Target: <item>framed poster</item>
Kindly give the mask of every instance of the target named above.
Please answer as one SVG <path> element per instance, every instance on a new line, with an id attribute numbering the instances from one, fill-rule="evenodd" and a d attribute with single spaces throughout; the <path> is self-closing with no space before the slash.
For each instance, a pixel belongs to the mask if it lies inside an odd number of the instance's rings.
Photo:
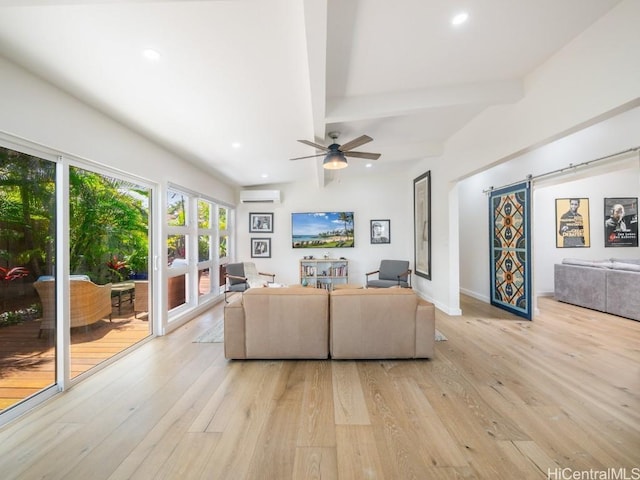
<path id="1" fill-rule="evenodd" d="M 273 233 L 273 213 L 249 213 L 249 233 Z"/>
<path id="2" fill-rule="evenodd" d="M 560 198 L 555 200 L 556 222 L 556 248 L 577 248 L 590 247 L 589 203 L 589 198 Z"/>
<path id="3" fill-rule="evenodd" d="M 430 171 L 428 171 L 414 179 L 414 257 L 415 273 L 420 276 L 425 278 L 431 280 L 431 243 L 430 238 L 431 234 L 430 215 L 431 211 L 430 192 L 431 187 L 430 182 L 431 178 Z"/>
<path id="4" fill-rule="evenodd" d="M 390 219 L 384 220 L 370 220 L 370 230 L 371 234 L 370 241 L 371 244 L 390 244 Z"/>
<path id="5" fill-rule="evenodd" d="M 251 238 L 251 258 L 271 258 L 271 238 Z"/>
<path id="6" fill-rule="evenodd" d="M 614 197 L 614 198 L 604 198 L 604 247 L 638 247 L 638 197 Z"/>

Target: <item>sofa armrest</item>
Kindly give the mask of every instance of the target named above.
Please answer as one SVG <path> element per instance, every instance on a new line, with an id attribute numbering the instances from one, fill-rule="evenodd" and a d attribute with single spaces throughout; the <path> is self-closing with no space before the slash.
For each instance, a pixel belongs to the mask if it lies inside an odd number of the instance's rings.
<path id="1" fill-rule="evenodd" d="M 416 310 L 416 344 L 415 348 L 416 354 L 416 358 L 433 358 L 435 345 L 435 306 L 431 303 L 424 300 L 420 299 Z"/>
<path id="2" fill-rule="evenodd" d="M 609 270 L 606 276 L 606 312 L 628 318 L 640 320 L 640 272 L 620 270 Z"/>
<path id="3" fill-rule="evenodd" d="M 245 316 L 241 297 L 225 305 L 224 310 L 224 342 L 225 358 L 230 359 L 246 359 L 245 324 Z"/>

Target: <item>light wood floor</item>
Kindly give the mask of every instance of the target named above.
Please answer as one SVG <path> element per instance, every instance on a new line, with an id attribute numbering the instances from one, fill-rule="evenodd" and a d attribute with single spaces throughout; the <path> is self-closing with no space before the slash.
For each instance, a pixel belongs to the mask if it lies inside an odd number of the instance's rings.
<path id="1" fill-rule="evenodd" d="M 562 304 L 548 298 L 539 299 L 540 315 L 531 323 L 463 296 L 463 317 L 449 317 L 438 312 L 437 327 L 449 340 L 437 343 L 435 359 L 414 361 L 225 361 L 222 344 L 192 342 L 222 315 L 221 305 L 170 335 L 147 342 L 119 362 L 103 370 L 0 431 L 0 474 L 3 479 L 270 479 L 529 479 L 560 478 L 557 469 L 580 471 L 627 468 L 627 475 L 640 466 L 640 323 Z"/>

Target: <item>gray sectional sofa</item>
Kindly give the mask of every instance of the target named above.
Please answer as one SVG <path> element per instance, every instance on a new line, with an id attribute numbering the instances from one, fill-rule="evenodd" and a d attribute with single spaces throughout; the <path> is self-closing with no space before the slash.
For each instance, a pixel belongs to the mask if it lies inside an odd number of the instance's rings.
<path id="1" fill-rule="evenodd" d="M 609 260 L 564 259 L 562 263 L 554 265 L 554 282 L 555 298 L 560 301 L 640 321 L 640 259 L 621 259 L 613 258 Z"/>

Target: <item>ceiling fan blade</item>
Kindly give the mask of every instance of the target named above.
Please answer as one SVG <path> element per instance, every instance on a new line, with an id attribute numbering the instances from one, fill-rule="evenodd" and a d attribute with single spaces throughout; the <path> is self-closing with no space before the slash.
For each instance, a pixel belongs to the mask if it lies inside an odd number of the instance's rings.
<path id="1" fill-rule="evenodd" d="M 312 158 L 321 156 L 325 156 L 326 154 L 327 153 L 323 153 L 314 155 L 299 157 L 290 159 L 291 161 L 296 160 Z"/>
<path id="2" fill-rule="evenodd" d="M 339 151 L 346 152 L 352 149 L 372 141 L 373 139 L 367 135 L 363 135 L 340 146 Z"/>
<path id="3" fill-rule="evenodd" d="M 320 150 L 326 151 L 330 150 L 325 146 L 306 140 L 298 140 L 299 142 L 316 148 Z"/>
<path id="4" fill-rule="evenodd" d="M 352 151 L 350 152 L 343 152 L 345 156 L 350 157 L 358 158 L 362 158 L 372 160 L 376 160 L 380 158 L 381 154 L 377 153 L 363 152 L 356 152 Z"/>

